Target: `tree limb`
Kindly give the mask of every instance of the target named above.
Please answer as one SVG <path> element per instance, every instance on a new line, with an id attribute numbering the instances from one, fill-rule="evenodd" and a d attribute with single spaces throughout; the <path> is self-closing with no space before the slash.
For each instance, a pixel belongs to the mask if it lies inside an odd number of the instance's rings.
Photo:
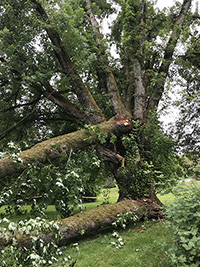
<path id="1" fill-rule="evenodd" d="M 150 97 L 149 103 L 148 106 L 148 111 L 152 110 L 158 105 L 161 98 L 164 90 L 164 86 L 166 78 L 166 76 L 169 70 L 170 64 L 172 63 L 173 59 L 173 55 L 178 39 L 180 36 L 181 30 L 184 24 L 185 20 L 185 18 L 191 6 L 191 4 L 192 0 L 184 0 L 182 6 L 181 10 L 173 26 L 172 32 L 169 39 L 164 52 L 164 59 L 160 67 L 158 75 L 158 80 L 159 80 L 155 86 Z"/>
<path id="2" fill-rule="evenodd" d="M 58 91 L 55 90 L 50 84 L 51 83 L 46 82 L 44 85 L 45 89 L 46 89 L 43 93 L 47 99 L 51 100 L 53 102 L 64 110 L 65 110 L 69 113 L 74 117 L 79 120 L 85 124 L 88 124 L 88 119 L 83 112 L 81 112 L 79 108 L 74 104 L 71 102 Z"/>
<path id="3" fill-rule="evenodd" d="M 108 93 L 111 95 L 111 99 L 113 114 L 122 114 L 120 115 L 131 117 L 131 113 L 127 109 L 122 102 L 121 98 L 119 94 L 118 86 L 117 85 L 113 74 L 109 66 L 107 56 L 105 52 L 105 47 L 103 44 L 101 34 L 99 29 L 99 25 L 93 13 L 90 0 L 86 0 L 87 7 L 89 16 L 90 22 L 93 28 L 94 38 L 97 45 L 98 50 L 99 65 L 98 63 L 96 67 L 97 69 L 98 75 L 100 79 L 105 81 L 104 83 L 106 86 Z"/>
<path id="4" fill-rule="evenodd" d="M 140 33 L 141 37 L 139 42 L 138 49 L 140 53 L 139 57 L 134 55 L 133 60 L 134 81 L 135 88 L 134 101 L 134 118 L 135 120 L 139 119 L 141 121 L 145 120 L 144 119 L 144 112 L 146 109 L 146 88 L 144 87 L 143 78 L 142 68 L 140 59 L 144 53 L 144 44 L 146 36 L 145 31 L 145 24 L 146 24 L 145 20 L 146 4 L 144 0 L 143 0 L 141 4 L 141 10 L 140 29 Z"/>
<path id="5" fill-rule="evenodd" d="M 36 0 L 31 0 L 35 5 L 36 10 L 41 16 L 48 25 L 45 29 L 52 43 L 56 48 L 54 51 L 57 59 L 61 67 L 63 72 L 68 78 L 73 89 L 72 89 L 76 94 L 81 105 L 83 106 L 85 115 L 88 119 L 88 123 L 95 124 L 102 123 L 100 122 L 106 121 L 103 114 L 97 105 L 94 99 L 89 91 L 84 84 L 76 69 L 75 68 L 74 64 L 71 59 L 66 50 L 58 33 L 51 25 L 50 20 L 47 15 L 41 4 Z"/>
<path id="6" fill-rule="evenodd" d="M 67 153 L 71 150 L 76 151 L 91 146 L 92 144 L 96 144 L 100 142 L 97 135 L 95 131 L 91 133 L 84 129 L 78 131 L 52 138 L 43 142 L 37 144 L 31 148 L 27 150 L 20 153 L 19 157 L 23 162 L 23 166 L 19 167 L 14 160 L 9 157 L 4 158 L 0 159 L 0 179 L 5 179 L 5 177 L 13 176 L 17 177 L 26 169 L 29 164 L 36 163 L 41 163 L 43 164 L 48 163 L 48 160 L 52 161 L 58 159 L 61 153 Z M 108 121 L 98 125 L 100 131 L 107 135 L 108 140 L 112 133 L 118 136 L 128 132 L 132 129 L 132 121 L 118 115 Z"/>
<path id="7" fill-rule="evenodd" d="M 118 214 L 122 215 L 130 211 L 137 215 L 139 219 L 146 217 L 150 219 L 154 219 L 163 218 L 163 216 L 158 205 L 153 204 L 151 200 L 147 199 L 141 200 L 124 200 L 120 202 L 110 205 L 104 205 L 75 215 L 62 220 L 60 228 L 61 235 L 61 239 L 58 245 L 63 246 L 71 242 L 75 238 L 81 238 L 81 232 L 84 232 L 84 236 L 106 228 L 111 227 L 116 218 Z M 31 247 L 31 240 L 29 236 L 22 235 L 19 236 L 17 241 L 21 246 L 29 248 Z M 39 236 L 43 240 L 45 244 L 49 243 L 53 241 L 53 235 L 49 232 L 44 233 L 40 233 Z M 8 241 L 0 237 L 0 247 L 3 248 L 11 243 L 12 233 L 11 233 Z"/>

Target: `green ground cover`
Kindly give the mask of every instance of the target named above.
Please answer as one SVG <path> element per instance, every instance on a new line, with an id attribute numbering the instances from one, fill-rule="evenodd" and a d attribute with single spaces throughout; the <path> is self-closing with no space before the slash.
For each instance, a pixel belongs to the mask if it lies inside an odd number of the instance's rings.
<path id="1" fill-rule="evenodd" d="M 128 227 L 127 229 L 123 230 L 122 229 L 117 231 L 125 245 L 119 249 L 118 249 L 110 243 L 115 240 L 110 232 L 92 236 L 86 239 L 80 240 L 78 242 L 79 251 L 77 251 L 73 245 L 67 247 L 63 252 L 64 256 L 70 255 L 73 260 L 77 260 L 76 267 L 90 267 L 94 266 L 99 267 L 170 267 L 170 263 L 166 251 L 172 242 L 170 230 L 166 228 L 163 221 L 156 222 L 150 221 L 145 223 L 137 223 L 137 225 Z M 142 232 L 137 232 L 137 230 L 145 226 L 146 230 Z M 62 263 L 62 259 L 60 259 L 60 264 Z"/>
<path id="2" fill-rule="evenodd" d="M 173 242 L 171 235 L 170 229 L 165 227 L 165 220 L 155 221 L 139 222 L 135 225 L 128 226 L 126 229 L 117 229 L 118 234 L 122 239 L 124 245 L 119 249 L 112 245 L 111 243 L 116 241 L 112 234 L 115 229 L 99 233 L 94 234 L 88 237 L 83 236 L 82 240 L 74 241 L 79 243 L 74 247 L 74 243 L 68 246 L 63 249 L 63 256 L 59 258 L 59 262 L 56 266 L 67 266 L 64 262 L 64 257 L 71 256 L 72 260 L 77 260 L 76 267 L 91 267 L 95 266 L 108 267 L 116 266 L 125 267 L 138 267 L 143 266 L 154 267 L 159 266 L 166 267 L 170 266 L 170 261 L 168 257 L 167 250 Z M 185 193 L 186 190 L 191 190 L 191 186 L 195 186 L 200 188 L 200 181 L 192 181 L 190 182 L 180 182 L 178 186 L 174 189 L 174 193 L 164 194 L 159 195 L 160 200 L 166 205 L 168 205 L 173 202 L 175 198 L 180 196 Z M 105 191 L 100 194 L 95 202 L 84 203 L 84 209 L 90 209 L 100 205 L 107 200 L 110 204 L 116 202 L 118 196 L 118 192 L 117 188 L 111 188 L 105 194 Z M 48 206 L 47 213 L 48 220 L 56 219 L 58 216 L 54 206 Z M 14 221 L 25 219 L 28 215 L 18 216 L 14 216 L 14 215 L 9 218 Z M 176 193 L 181 186 L 181 194 L 177 196 Z M 1 207 L 0 212 L 1 213 L 5 212 L 5 207 Z M 30 206 L 28 204 L 24 209 L 30 210 Z M 78 208 L 77 210 L 74 212 L 78 212 Z"/>

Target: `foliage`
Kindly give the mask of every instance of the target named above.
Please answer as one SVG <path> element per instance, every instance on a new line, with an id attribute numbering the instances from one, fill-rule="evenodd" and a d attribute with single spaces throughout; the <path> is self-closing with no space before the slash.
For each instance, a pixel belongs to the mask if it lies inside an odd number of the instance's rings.
<path id="1" fill-rule="evenodd" d="M 131 182 L 128 187 L 134 192 L 134 197 L 136 198 L 141 196 L 146 189 L 144 195 L 149 196 L 149 190 L 153 187 L 159 192 L 164 189 L 169 190 L 175 185 L 178 178 L 182 172 L 179 160 L 174 151 L 174 145 L 172 139 L 168 136 L 163 133 L 159 124 L 157 116 L 153 112 L 151 119 L 148 124 L 143 126 L 135 124 L 135 132 L 123 137 L 123 142 L 126 148 L 126 159 L 128 168 L 124 167 L 121 168 L 122 172 L 124 176 L 129 176 Z M 123 189 L 123 183 L 122 186 L 122 190 L 126 190 L 126 188 Z"/>
<path id="2" fill-rule="evenodd" d="M 60 241 L 61 235 L 59 230 L 60 228 L 61 222 L 48 221 L 44 219 L 39 218 L 22 221 L 15 223 L 4 218 L 0 222 L 0 224 L 4 223 L 4 227 L 0 227 L 0 238 L 7 241 L 11 238 L 10 245 L 1 250 L 0 258 L 2 267 L 11 266 L 15 267 L 18 266 L 34 266 L 50 266 L 53 264 L 57 263 L 58 259 L 62 254 L 62 250 L 58 246 L 56 242 Z M 39 235 L 40 233 L 51 232 L 52 235 L 56 241 L 46 244 Z M 21 245 L 17 242 L 21 237 L 26 238 L 30 238 L 31 245 L 31 249 Z M 67 263 L 71 259 L 69 255 L 68 257 L 65 256 L 63 260 Z"/>
<path id="3" fill-rule="evenodd" d="M 196 17 L 188 10 L 183 14 L 181 4 L 177 2 L 171 8 L 160 10 L 155 7 L 152 1 L 129 0 L 125 1 L 117 0 L 108 1 L 104 0 L 90 0 L 92 11 L 88 7 L 86 1 L 76 0 L 63 1 L 59 0 L 3 0 L 0 9 L 0 104 L 1 108 L 0 113 L 0 137 L 2 141 L 0 148 L 4 152 L 8 141 L 26 142 L 29 147 L 38 142 L 59 135 L 75 131 L 81 126 L 96 135 L 101 144 L 109 149 L 110 145 L 104 132 L 100 132 L 97 124 L 106 120 L 117 114 L 124 116 L 128 114 L 129 119 L 135 116 L 136 103 L 142 99 L 141 116 L 143 122 L 149 122 L 149 113 L 158 105 L 163 92 L 170 65 L 178 57 L 175 50 L 178 39 L 189 46 L 190 36 L 196 36 L 192 31 L 192 26 L 196 27 L 198 18 L 196 10 Z M 21 204 L 28 200 L 32 205 L 32 210 L 35 214 L 43 212 L 48 204 L 54 204 L 64 217 L 71 214 L 75 205 L 80 204 L 81 195 L 98 192 L 98 186 L 105 177 L 105 168 L 102 163 L 94 154 L 95 147 L 92 152 L 71 152 L 67 156 L 61 155 L 60 161 L 55 163 L 49 162 L 50 166 L 30 165 L 19 178 L 17 182 L 13 180 L 11 184 L 7 184 L 3 192 L 2 205 L 14 203 L 18 212 Z M 149 192 L 152 187 L 156 187 L 157 191 L 164 187 L 168 187 L 175 180 L 176 166 L 176 161 L 169 138 L 165 137 L 157 127 L 158 121 L 154 120 L 146 125 L 138 124 L 136 132 L 122 138 L 128 152 L 122 153 L 125 158 L 125 166 L 121 169 L 122 177 L 116 180 L 126 197 L 140 197 L 149 196 Z M 99 34 L 100 25 L 94 26 L 96 17 L 101 22 L 110 15 L 117 15 L 111 26 L 111 35 L 107 37 L 103 34 Z M 113 60 L 108 50 L 112 44 L 116 45 L 118 58 Z M 116 143 L 122 142 L 111 136 L 112 152 L 119 155 L 122 151 L 115 151 Z M 176 20 L 182 12 L 183 16 L 180 23 Z M 137 79 L 141 85 L 137 88 Z M 117 173 L 115 167 L 113 172 Z"/>
<path id="4" fill-rule="evenodd" d="M 99 192 L 100 188 L 108 174 L 105 165 L 98 158 L 94 150 L 91 148 L 86 151 L 80 151 L 76 153 L 71 152 L 70 156 L 63 154 L 59 161 L 54 166 L 53 164 L 44 166 L 34 164 L 30 165 L 16 181 L 13 180 L 11 184 L 8 184 L 1 189 L 0 205 L 9 205 L 6 209 L 8 216 L 13 212 L 19 214 L 24 212 L 23 208 L 26 202 L 31 205 L 31 210 L 30 214 L 35 217 L 40 216 L 45 216 L 45 211 L 48 205 L 55 205 L 56 209 L 62 217 L 66 217 L 72 214 L 74 209 L 78 206 L 82 210 L 82 196 L 96 196 Z M 16 156 L 18 154 L 12 153 Z M 14 143 L 11 144 L 15 147 Z"/>
<path id="5" fill-rule="evenodd" d="M 174 202 L 167 210 L 167 214 L 169 221 L 167 225 L 172 229 L 173 236 L 174 242 L 169 252 L 173 263 L 177 266 L 199 266 L 200 262 L 200 249 L 199 251 L 200 243 L 200 232 L 199 228 L 200 220 L 199 208 L 200 202 L 200 194 L 199 189 L 193 185 L 191 188 L 185 189 L 183 193 L 179 191 L 177 193 L 178 197 Z"/>
<path id="6" fill-rule="evenodd" d="M 121 227 L 125 229 L 127 225 L 131 223 L 134 224 L 138 221 L 139 221 L 139 217 L 135 214 L 135 212 L 130 211 L 128 212 L 127 212 L 123 214 L 118 214 L 116 220 L 111 224 L 115 227 Z"/>

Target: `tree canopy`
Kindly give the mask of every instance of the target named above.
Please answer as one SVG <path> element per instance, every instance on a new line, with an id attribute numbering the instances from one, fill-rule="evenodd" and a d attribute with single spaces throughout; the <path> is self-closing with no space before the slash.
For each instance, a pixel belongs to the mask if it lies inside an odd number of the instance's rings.
<path id="1" fill-rule="evenodd" d="M 198 6 L 194 8 L 196 2 L 189 0 L 175 3 L 172 7 L 161 10 L 155 6 L 154 1 L 140 0 L 118 0 L 114 1 L 98 0 L 50 0 L 2 0 L 0 7 L 0 84 L 1 88 L 0 133 L 1 144 L 0 148 L 4 151 L 8 141 L 16 141 L 24 148 L 34 146 L 18 155 L 23 164 L 17 167 L 11 156 L 0 160 L 0 176 L 2 180 L 6 177 L 16 176 L 24 173 L 32 162 L 42 164 L 51 164 L 63 154 L 70 158 L 70 152 L 92 146 L 109 165 L 120 189 L 120 199 L 127 197 L 134 198 L 155 195 L 156 186 L 173 182 L 176 166 L 168 168 L 171 163 L 176 161 L 171 140 L 162 134 L 156 114 L 158 106 L 167 87 L 166 85 L 175 79 L 178 84 L 188 82 L 184 89 L 182 111 L 185 124 L 193 120 L 194 136 L 197 140 L 198 132 L 197 128 L 199 109 L 199 62 L 194 59 L 198 49 L 199 41 L 198 33 L 199 19 Z M 116 16 L 110 27 L 112 33 L 104 35 L 101 25 L 111 14 Z M 111 51 L 114 44 L 117 56 L 113 57 Z M 183 47 L 181 54 L 178 47 Z M 171 88 L 172 94 L 177 89 Z M 188 111 L 183 111 L 187 104 Z"/>

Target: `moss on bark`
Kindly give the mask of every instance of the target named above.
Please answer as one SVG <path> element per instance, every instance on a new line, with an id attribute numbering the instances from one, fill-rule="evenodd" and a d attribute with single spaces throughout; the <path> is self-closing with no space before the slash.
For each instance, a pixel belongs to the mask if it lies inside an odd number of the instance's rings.
<path id="1" fill-rule="evenodd" d="M 108 227 L 110 227 L 117 217 L 118 214 L 123 214 L 129 211 L 132 211 L 140 217 L 157 218 L 161 218 L 162 216 L 160 209 L 160 207 L 152 203 L 152 201 L 148 199 L 142 200 L 124 200 L 120 202 L 110 205 L 99 206 L 99 207 L 80 213 L 62 220 L 60 228 L 61 235 L 62 237 L 58 244 L 62 246 L 65 245 L 75 238 L 81 237 L 81 232 L 84 232 L 84 235 L 90 234 L 98 230 L 102 230 Z M 22 246 L 31 247 L 31 239 L 27 236 L 20 236 L 18 241 Z M 53 241 L 53 236 L 50 232 L 48 233 L 41 233 L 40 238 L 46 243 Z M 0 237 L 0 247 L 3 247 L 11 243 L 12 234 L 10 234 L 10 240 L 5 240 Z"/>
<path id="2" fill-rule="evenodd" d="M 68 153 L 71 149 L 74 151 L 88 147 L 99 142 L 96 132 L 89 132 L 84 129 L 78 131 L 67 134 L 50 139 L 37 144 L 31 148 L 25 151 L 21 152 L 19 156 L 23 161 L 23 166 L 20 166 L 14 162 L 11 158 L 7 157 L 0 160 L 0 179 L 4 179 L 6 177 L 13 176 L 17 177 L 29 164 L 34 163 L 41 163 L 45 164 L 59 158 L 61 153 Z M 100 131 L 107 135 L 108 139 L 113 132 L 116 135 L 120 135 L 132 129 L 131 121 L 121 116 L 118 115 L 105 122 L 98 125 L 98 131 Z"/>

